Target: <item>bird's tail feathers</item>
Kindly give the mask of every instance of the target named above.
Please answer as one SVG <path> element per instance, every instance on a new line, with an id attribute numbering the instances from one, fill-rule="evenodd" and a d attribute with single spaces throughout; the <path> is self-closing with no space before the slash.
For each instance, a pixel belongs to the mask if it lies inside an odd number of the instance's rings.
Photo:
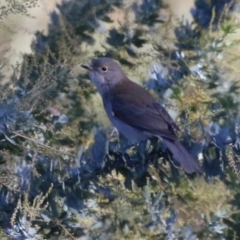
<path id="1" fill-rule="evenodd" d="M 190 174 L 196 172 L 200 172 L 202 171 L 200 166 L 197 160 L 195 160 L 185 148 L 179 141 L 172 141 L 164 139 L 164 142 L 169 150 L 171 151 L 174 157 L 180 164 L 183 168 L 186 173 Z"/>

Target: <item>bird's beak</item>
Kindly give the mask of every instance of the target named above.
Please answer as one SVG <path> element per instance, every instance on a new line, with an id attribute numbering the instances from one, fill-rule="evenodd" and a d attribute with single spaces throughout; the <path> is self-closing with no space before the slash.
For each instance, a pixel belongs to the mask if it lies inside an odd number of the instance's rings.
<path id="1" fill-rule="evenodd" d="M 90 71 L 92 70 L 92 68 L 91 64 L 81 64 L 81 68 L 82 67 Z"/>

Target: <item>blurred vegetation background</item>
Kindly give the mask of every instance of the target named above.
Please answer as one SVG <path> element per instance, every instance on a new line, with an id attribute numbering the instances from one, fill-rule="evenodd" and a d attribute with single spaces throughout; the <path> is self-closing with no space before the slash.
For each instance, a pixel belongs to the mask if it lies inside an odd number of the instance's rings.
<path id="1" fill-rule="evenodd" d="M 5 0 L 0 2 L 0 87 L 0 239 L 170 239 L 188 240 L 201 239 L 240 239 L 240 209 L 239 190 L 240 165 L 239 64 L 239 2 L 226 0 L 165 1 L 161 0 L 73 0 L 67 1 Z M 80 64 L 98 56 L 107 56 L 118 60 L 131 79 L 141 84 L 164 104 L 181 129 L 179 137 L 188 150 L 198 159 L 203 169 L 203 174 L 186 175 L 174 160 L 169 152 L 160 146 L 154 146 L 149 142 L 145 145 L 140 144 L 123 152 L 126 142 L 111 132 L 111 127 L 105 115 L 100 98 Z"/>

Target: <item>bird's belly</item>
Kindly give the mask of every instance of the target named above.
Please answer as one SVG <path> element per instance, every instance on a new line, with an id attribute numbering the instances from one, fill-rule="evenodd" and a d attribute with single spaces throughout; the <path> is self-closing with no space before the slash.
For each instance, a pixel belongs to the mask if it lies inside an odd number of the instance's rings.
<path id="1" fill-rule="evenodd" d="M 133 143 L 135 143 L 134 144 L 147 139 L 148 138 L 152 136 L 152 134 L 139 130 L 135 128 L 134 128 L 118 119 L 112 113 L 110 117 L 108 113 L 108 116 L 110 120 L 113 125 L 122 135 Z"/>
<path id="2" fill-rule="evenodd" d="M 149 134 L 134 128 L 117 119 L 114 117 L 111 119 L 110 119 L 114 127 L 116 127 L 119 132 L 125 137 L 133 143 L 136 143 L 145 140 L 151 136 Z"/>

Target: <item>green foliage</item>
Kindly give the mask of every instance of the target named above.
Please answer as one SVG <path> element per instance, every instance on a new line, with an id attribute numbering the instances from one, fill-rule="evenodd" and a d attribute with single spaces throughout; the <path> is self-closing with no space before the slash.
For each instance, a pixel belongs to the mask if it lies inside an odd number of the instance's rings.
<path id="1" fill-rule="evenodd" d="M 36 40 L 32 45 L 32 54 L 25 55 L 22 63 L 14 67 L 14 74 L 7 85 L 2 86 L 0 110 L 0 142 L 1 160 L 0 179 L 1 186 L 0 217 L 1 235 L 5 236 L 41 239 L 74 239 L 83 237 L 90 239 L 237 239 L 239 235 L 239 123 L 239 86 L 237 77 L 230 79 L 228 74 L 236 72 L 223 57 L 230 48 L 227 37 L 238 29 L 230 10 L 231 6 L 220 7 L 212 1 L 210 18 L 206 25 L 201 25 L 201 16 L 191 24 L 181 21 L 174 23 L 171 18 L 165 22 L 160 21 L 160 10 L 168 7 L 161 1 L 145 1 L 126 8 L 121 1 L 82 1 L 65 2 L 58 6 L 61 14 L 51 13 L 52 20 L 47 37 L 40 32 L 36 33 Z M 129 74 L 142 80 L 147 78 L 144 72 L 149 68 L 150 79 L 143 84 L 157 96 L 161 98 L 169 109 L 174 108 L 178 114 L 177 122 L 181 129 L 181 139 L 199 159 L 204 169 L 204 174 L 197 176 L 186 176 L 176 164 L 169 153 L 157 143 L 140 144 L 123 152 L 126 141 L 116 138 L 113 133 L 108 135 L 97 118 L 97 107 L 102 109 L 94 89 L 85 73 L 80 70 L 79 65 L 94 56 L 110 56 L 118 60 Z M 8 8 L 2 8 L 0 16 L 5 17 L 9 14 L 18 12 L 27 13 L 27 7 L 36 2 L 31 0 L 28 5 L 20 5 L 15 1 L 8 1 Z M 112 22 L 110 15 L 116 8 L 123 13 L 124 18 L 117 26 L 113 24 L 108 30 L 104 24 Z M 129 15 L 133 9 L 135 19 Z M 195 10 L 200 11 L 205 2 Z M 1 62 L 8 64 L 6 59 L 2 58 Z M 232 41 L 232 45 L 239 43 Z"/>

